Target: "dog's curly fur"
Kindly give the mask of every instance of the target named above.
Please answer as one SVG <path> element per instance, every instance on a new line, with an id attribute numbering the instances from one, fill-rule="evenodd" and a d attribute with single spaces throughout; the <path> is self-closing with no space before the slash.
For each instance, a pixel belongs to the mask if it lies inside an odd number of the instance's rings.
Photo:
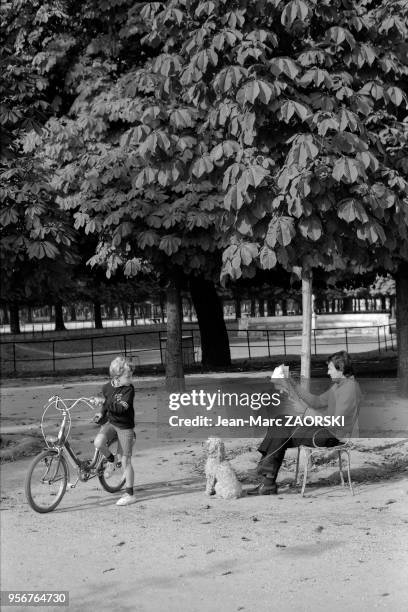
<path id="1" fill-rule="evenodd" d="M 220 438 L 210 437 L 206 444 L 208 456 L 205 466 L 206 481 L 206 495 L 212 495 L 217 494 L 218 498 L 231 499 L 241 497 L 242 493 L 242 487 L 233 469 L 230 464 L 225 458 L 225 447 L 223 442 Z"/>

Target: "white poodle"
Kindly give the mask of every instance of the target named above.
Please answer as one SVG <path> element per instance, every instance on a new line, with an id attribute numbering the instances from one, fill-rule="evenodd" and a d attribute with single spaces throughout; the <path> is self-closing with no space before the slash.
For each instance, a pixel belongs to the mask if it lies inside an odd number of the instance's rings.
<path id="1" fill-rule="evenodd" d="M 225 458 L 225 447 L 223 442 L 220 438 L 214 437 L 210 437 L 206 445 L 208 453 L 208 457 L 205 465 L 206 483 L 206 495 L 212 495 L 217 494 L 218 497 L 225 499 L 239 498 L 242 494 L 242 487 L 233 469 L 230 464 Z"/>

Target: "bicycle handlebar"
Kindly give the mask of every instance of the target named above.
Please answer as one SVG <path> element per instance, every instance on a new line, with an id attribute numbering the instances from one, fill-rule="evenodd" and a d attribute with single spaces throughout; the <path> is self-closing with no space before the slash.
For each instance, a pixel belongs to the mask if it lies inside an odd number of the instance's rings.
<path id="1" fill-rule="evenodd" d="M 88 397 L 72 398 L 62 398 L 59 396 L 53 396 L 48 399 L 48 403 L 55 401 L 57 410 L 60 402 L 63 404 L 63 409 L 69 411 L 75 407 L 78 403 L 82 402 L 86 403 L 89 408 L 94 409 L 97 407 L 93 399 Z M 66 402 L 74 402 L 69 406 L 67 406 Z"/>

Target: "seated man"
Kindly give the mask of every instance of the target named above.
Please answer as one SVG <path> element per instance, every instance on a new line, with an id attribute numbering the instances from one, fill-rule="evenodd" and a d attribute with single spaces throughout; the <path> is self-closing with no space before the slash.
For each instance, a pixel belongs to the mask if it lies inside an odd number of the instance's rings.
<path id="1" fill-rule="evenodd" d="M 258 464 L 257 473 L 262 476 L 262 482 L 256 487 L 247 491 L 248 495 L 268 495 L 277 493 L 276 479 L 287 448 L 303 445 L 308 446 L 332 447 L 341 444 L 340 436 L 346 432 L 350 435 L 357 435 L 357 418 L 361 395 L 360 387 L 354 377 L 351 359 L 348 353 L 343 350 L 332 355 L 328 360 L 328 374 L 334 383 L 330 389 L 321 395 L 313 395 L 295 383 L 289 378 L 279 379 L 279 387 L 288 391 L 290 395 L 300 398 L 309 407 L 319 412 L 326 412 L 333 417 L 344 416 L 344 424 L 339 435 L 335 430 L 312 426 L 269 428 L 265 437 L 258 449 L 263 457 Z"/>

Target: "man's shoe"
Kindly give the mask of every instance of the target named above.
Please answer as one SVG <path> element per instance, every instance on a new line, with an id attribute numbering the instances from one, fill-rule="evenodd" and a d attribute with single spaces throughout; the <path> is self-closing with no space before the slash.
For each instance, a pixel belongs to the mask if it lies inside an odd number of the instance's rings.
<path id="1" fill-rule="evenodd" d="M 116 503 L 116 505 L 121 506 L 129 505 L 134 503 L 137 501 L 135 495 L 130 495 L 127 493 L 124 494 Z"/>
<path id="2" fill-rule="evenodd" d="M 247 495 L 253 496 L 256 495 L 270 495 L 277 494 L 277 486 L 276 484 L 272 485 L 266 485 L 262 483 L 256 487 L 252 489 L 247 490 Z"/>

